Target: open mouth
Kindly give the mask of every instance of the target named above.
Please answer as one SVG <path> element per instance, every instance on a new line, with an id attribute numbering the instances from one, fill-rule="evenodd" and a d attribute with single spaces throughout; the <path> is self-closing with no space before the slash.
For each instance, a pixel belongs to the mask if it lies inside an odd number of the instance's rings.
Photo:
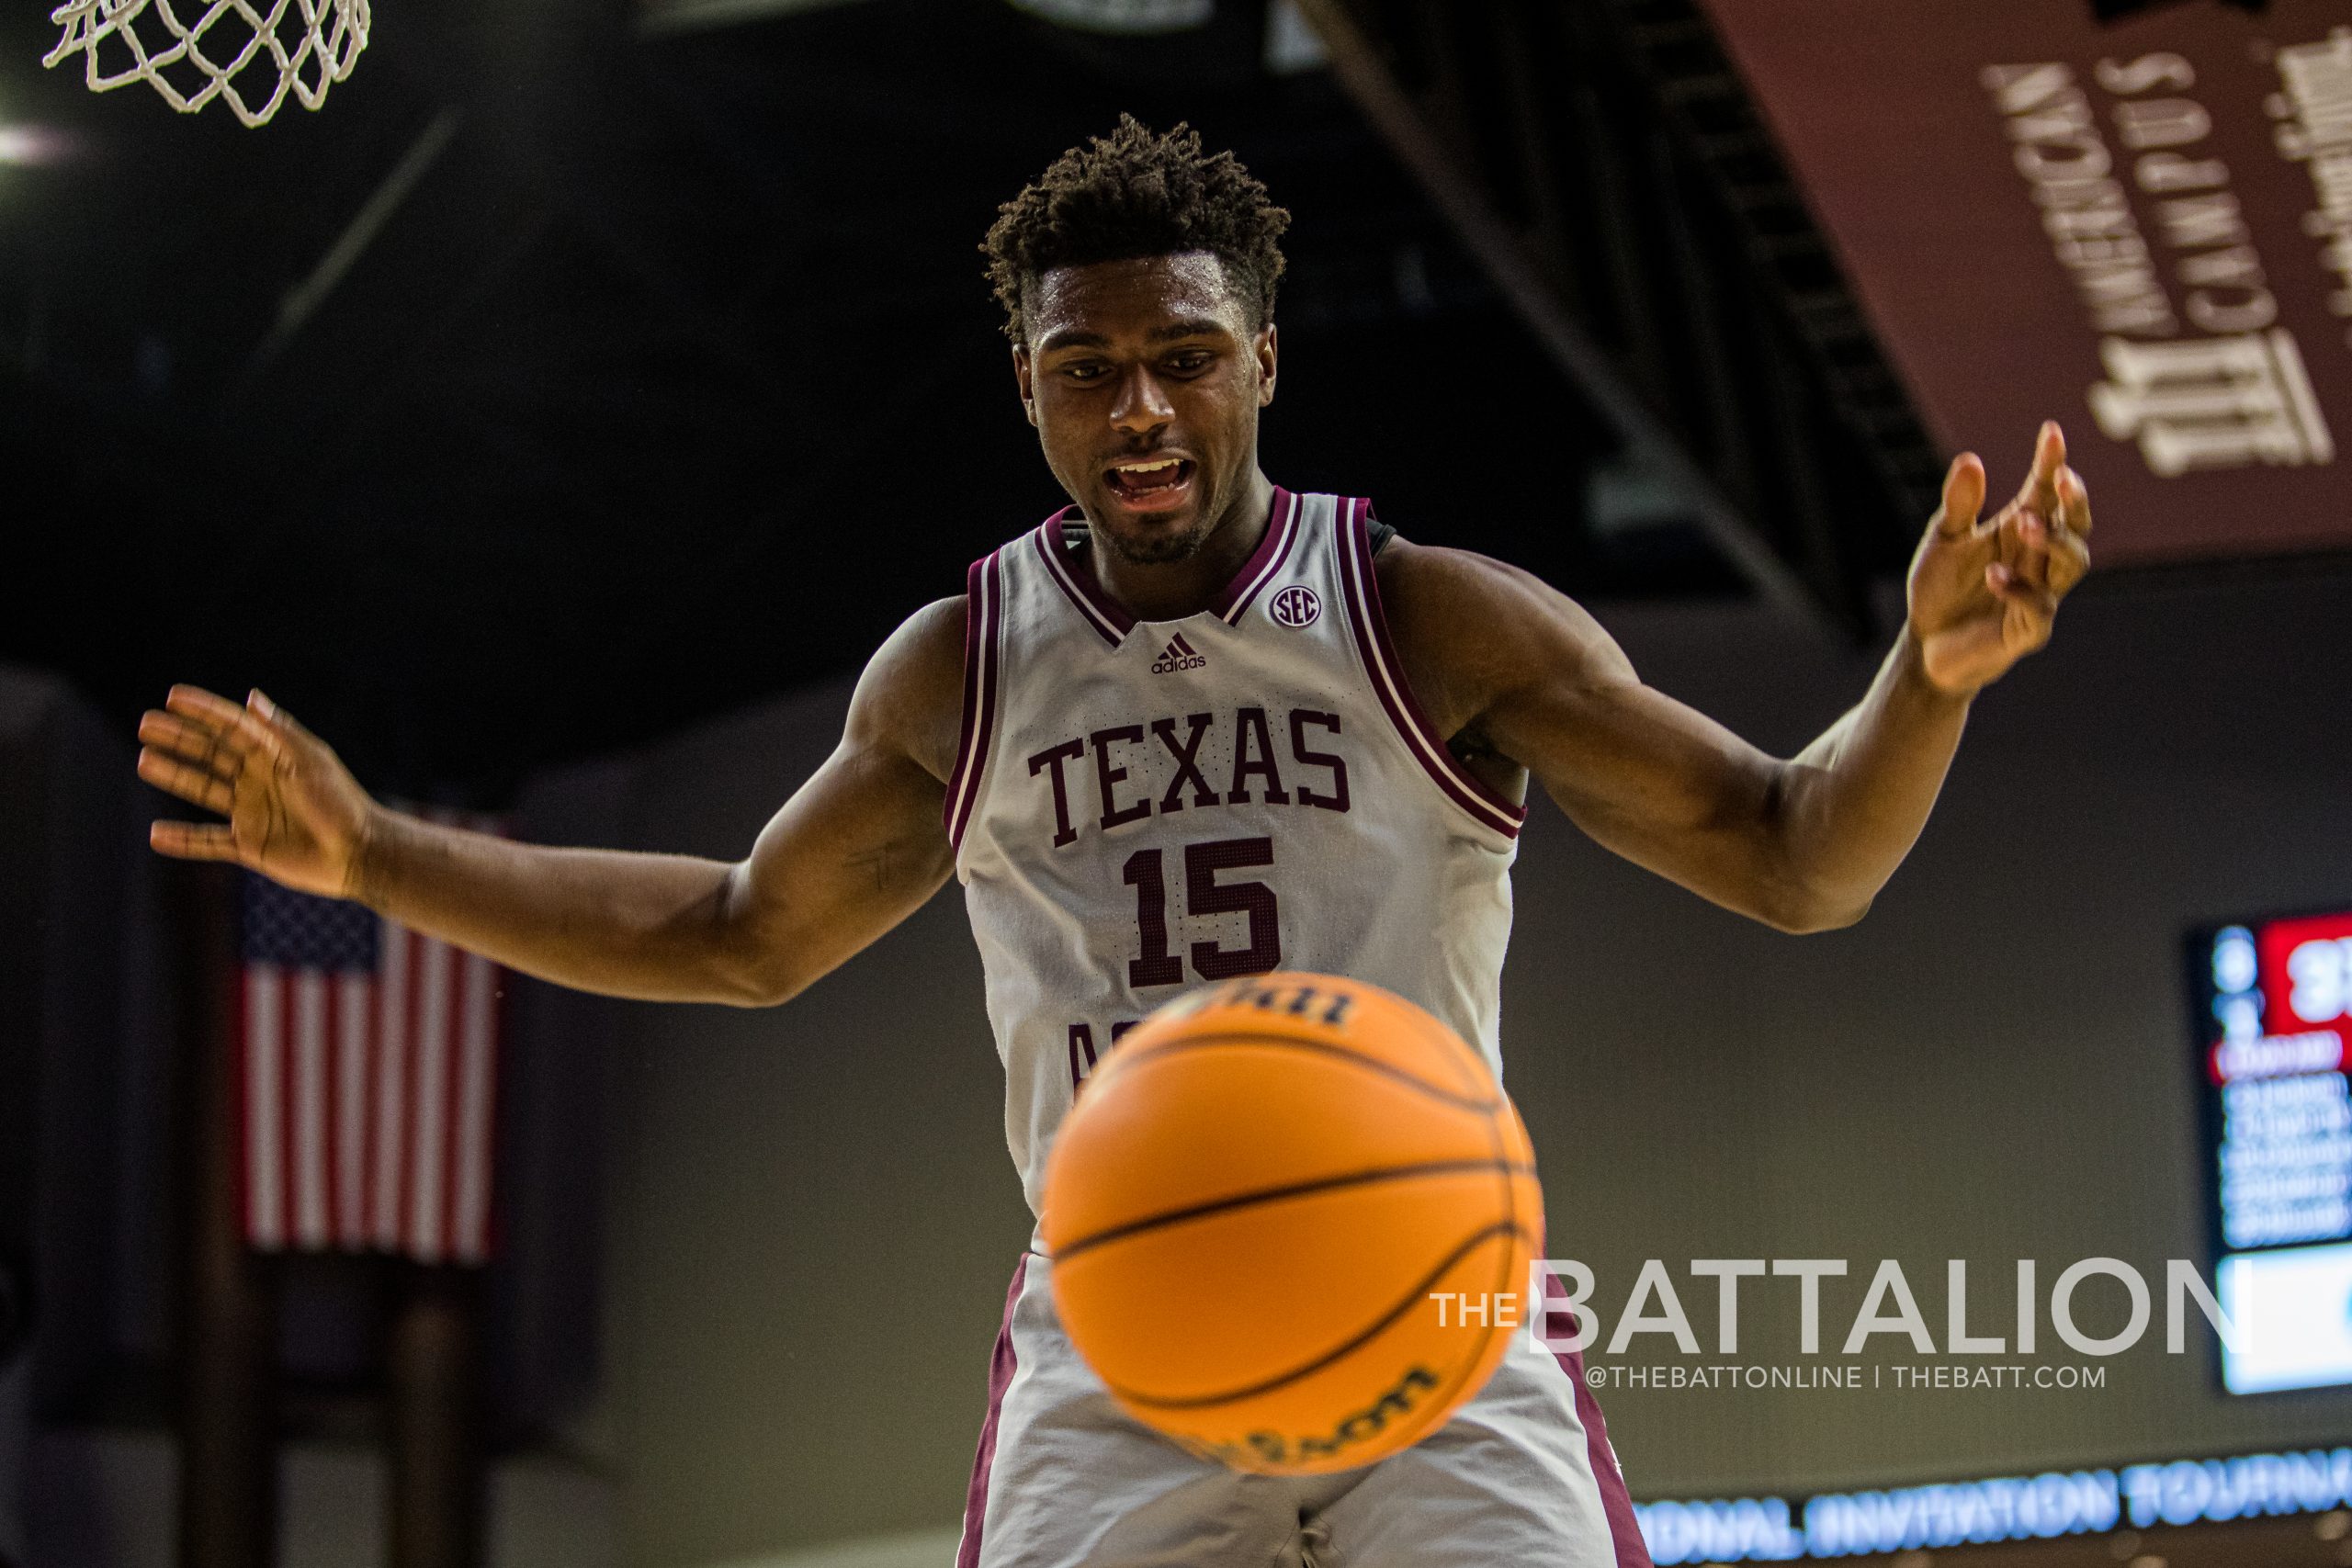
<path id="1" fill-rule="evenodd" d="M 1181 497 L 1189 485 L 1196 466 L 1190 458 L 1171 457 L 1125 460 L 1105 469 L 1105 479 L 1114 495 L 1125 503 L 1143 508 L 1168 503 Z"/>

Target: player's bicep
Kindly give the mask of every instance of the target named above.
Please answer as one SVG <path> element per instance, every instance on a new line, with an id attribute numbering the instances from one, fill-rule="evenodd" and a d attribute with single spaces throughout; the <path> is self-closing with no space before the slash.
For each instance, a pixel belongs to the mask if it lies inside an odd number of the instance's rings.
<path id="1" fill-rule="evenodd" d="M 918 908 L 942 886 L 952 871 L 952 855 L 941 821 L 945 787 L 910 758 L 845 741 L 770 820 L 736 875 L 741 938 L 752 950 L 773 999 L 785 999 L 851 957 Z"/>
<path id="2" fill-rule="evenodd" d="M 1545 584 L 1514 572 L 1502 618 L 1511 626 L 1509 667 L 1498 670 L 1478 726 L 1499 750 L 1520 761 L 1578 827 L 1604 846 L 1719 903 L 1751 914 L 1768 908 L 1776 874 L 1770 824 L 1780 764 L 1709 716 L 1642 682 L 1621 649 L 1589 615 Z"/>

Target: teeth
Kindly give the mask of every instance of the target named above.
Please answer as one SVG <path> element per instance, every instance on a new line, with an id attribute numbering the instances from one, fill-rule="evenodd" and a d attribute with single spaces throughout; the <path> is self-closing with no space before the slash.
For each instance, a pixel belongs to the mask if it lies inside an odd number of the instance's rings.
<path id="1" fill-rule="evenodd" d="M 1124 464 L 1116 466 L 1116 471 L 1131 477 L 1140 477 L 1158 474 L 1165 470 L 1173 470 L 1181 464 L 1181 459 L 1169 459 L 1147 465 Z"/>

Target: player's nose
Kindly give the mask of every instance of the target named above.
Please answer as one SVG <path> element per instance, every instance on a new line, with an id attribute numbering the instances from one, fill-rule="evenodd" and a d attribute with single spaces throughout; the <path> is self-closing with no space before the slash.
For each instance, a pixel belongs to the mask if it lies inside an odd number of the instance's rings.
<path id="1" fill-rule="evenodd" d="M 1147 367 L 1137 366 L 1129 370 L 1123 378 L 1111 415 L 1114 428 L 1130 436 L 1149 434 L 1166 426 L 1173 419 L 1173 409 L 1157 378 Z"/>

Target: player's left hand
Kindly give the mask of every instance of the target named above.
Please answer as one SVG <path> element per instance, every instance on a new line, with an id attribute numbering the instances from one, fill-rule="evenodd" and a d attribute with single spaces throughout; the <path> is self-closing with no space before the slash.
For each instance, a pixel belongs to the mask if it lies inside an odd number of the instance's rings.
<path id="1" fill-rule="evenodd" d="M 2057 605 L 2087 571 L 2091 520 L 2086 490 L 2079 475 L 2065 464 L 2064 436 L 2055 421 L 2041 427 L 2030 473 L 2017 496 L 1991 519 L 1978 521 L 1988 486 L 1983 463 L 1973 452 L 1961 455 L 1947 472 L 1941 504 L 1916 553 L 1908 576 L 1908 635 L 1917 638 L 1926 676 L 1939 690 L 1970 695 L 2050 639 Z"/>

